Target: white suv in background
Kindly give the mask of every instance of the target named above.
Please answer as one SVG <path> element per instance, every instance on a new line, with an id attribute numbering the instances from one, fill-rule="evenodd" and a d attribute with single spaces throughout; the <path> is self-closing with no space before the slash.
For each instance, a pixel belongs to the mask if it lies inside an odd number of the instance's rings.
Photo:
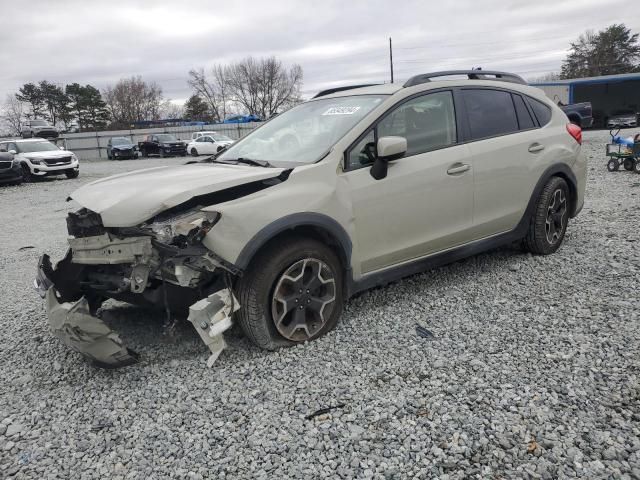
<path id="1" fill-rule="evenodd" d="M 541 90 L 528 86 L 521 77 L 503 72 L 451 71 L 414 76 L 404 83 L 330 89 L 274 118 L 215 157 L 185 165 L 154 168 L 103 179 L 85 185 L 70 195 L 82 207 L 67 217 L 70 251 L 55 267 L 46 254 L 41 258 L 36 286 L 45 297 L 52 330 L 72 348 L 102 365 L 119 366 L 135 362 L 138 358 L 95 314 L 107 298 L 160 307 L 170 316 L 187 316 L 212 352 L 210 364 L 225 346 L 221 334 L 236 320 L 252 342 L 266 350 L 313 340 L 333 329 L 348 298 L 354 293 L 518 240 L 528 252 L 544 255 L 554 253 L 562 244 L 569 221 L 583 208 L 587 162 L 581 150 L 581 131 Z"/>
<path id="2" fill-rule="evenodd" d="M 14 158 L 20 161 L 24 181 L 29 182 L 41 177 L 59 175 L 65 175 L 69 178 L 77 178 L 79 174 L 79 162 L 77 156 L 70 151 L 64 150 L 47 140 L 41 139 L 25 139 L 21 140 L 12 140 L 0 142 L 0 151 L 6 151 L 14 154 Z"/>

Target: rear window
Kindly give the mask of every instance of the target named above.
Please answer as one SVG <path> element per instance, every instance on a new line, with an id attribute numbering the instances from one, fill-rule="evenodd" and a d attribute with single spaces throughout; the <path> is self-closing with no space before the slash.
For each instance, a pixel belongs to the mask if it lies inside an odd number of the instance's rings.
<path id="1" fill-rule="evenodd" d="M 465 107 L 467 112 L 471 134 L 471 138 L 474 140 L 517 132 L 519 128 L 514 104 L 510 93 L 503 91 L 484 89 L 463 89 Z"/>
<path id="2" fill-rule="evenodd" d="M 513 99 L 516 110 L 519 126 L 521 130 L 531 129 L 535 127 L 535 124 L 524 102 L 524 101 L 520 95 L 513 94 Z"/>
<path id="3" fill-rule="evenodd" d="M 551 108 L 547 105 L 533 98 L 529 97 L 528 100 L 537 119 L 540 126 L 543 126 L 550 122 L 551 118 Z"/>

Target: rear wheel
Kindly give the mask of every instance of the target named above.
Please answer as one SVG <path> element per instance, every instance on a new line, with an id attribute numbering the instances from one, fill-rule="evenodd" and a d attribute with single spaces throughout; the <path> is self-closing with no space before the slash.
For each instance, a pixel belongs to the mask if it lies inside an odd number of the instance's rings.
<path id="1" fill-rule="evenodd" d="M 640 173 L 640 159 L 636 159 L 634 165 L 634 170 L 636 173 Z"/>
<path id="2" fill-rule="evenodd" d="M 629 171 L 633 171 L 634 169 L 635 163 L 636 163 L 634 159 L 625 159 L 623 165 L 625 170 Z"/>
<path id="3" fill-rule="evenodd" d="M 565 235 L 569 217 L 569 190 L 566 181 L 559 177 L 552 177 L 545 186 L 540 195 L 530 222 L 529 230 L 524 240 L 525 248 L 532 253 L 544 255 L 554 253 L 561 245 Z"/>
<path id="4" fill-rule="evenodd" d="M 343 271 L 340 261 L 331 249 L 316 240 L 302 237 L 293 237 L 271 246 L 253 259 L 252 265 L 238 282 L 236 289 L 241 306 L 237 314 L 240 325 L 249 339 L 258 346 L 270 350 L 315 339 L 330 331 L 336 324 L 341 314 L 343 305 Z"/>
<path id="5" fill-rule="evenodd" d="M 619 161 L 618 163 L 617 159 L 610 159 L 607 164 L 607 167 L 608 171 L 613 172 L 618 170 L 619 168 Z"/>

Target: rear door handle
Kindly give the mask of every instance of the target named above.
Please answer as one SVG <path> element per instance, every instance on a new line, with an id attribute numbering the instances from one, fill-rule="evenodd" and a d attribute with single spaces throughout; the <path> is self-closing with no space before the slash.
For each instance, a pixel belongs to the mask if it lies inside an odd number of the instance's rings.
<path id="1" fill-rule="evenodd" d="M 532 153 L 535 153 L 543 150 L 546 147 L 543 145 L 538 143 L 534 143 L 529 146 L 528 151 Z"/>
<path id="2" fill-rule="evenodd" d="M 456 163 L 451 167 L 447 170 L 447 174 L 452 175 L 454 175 L 462 173 L 469 170 L 471 168 L 469 164 Z"/>

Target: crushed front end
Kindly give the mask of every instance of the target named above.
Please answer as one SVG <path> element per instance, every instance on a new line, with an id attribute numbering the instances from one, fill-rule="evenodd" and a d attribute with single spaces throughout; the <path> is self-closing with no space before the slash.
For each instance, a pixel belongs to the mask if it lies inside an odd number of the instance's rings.
<path id="1" fill-rule="evenodd" d="M 130 303 L 160 308 L 168 320 L 181 316 L 188 317 L 212 353 L 208 363 L 212 364 L 225 346 L 221 333 L 231 326 L 231 314 L 240 307 L 230 287 L 241 271 L 202 244 L 203 239 L 220 218 L 218 212 L 204 212 L 197 208 L 177 211 L 171 208 L 136 227 L 117 228 L 104 226 L 99 214 L 84 208 L 68 215 L 69 250 L 64 258 L 53 268 L 49 256 L 44 254 L 39 263 L 35 286 L 46 302 L 49 322 L 55 334 L 74 350 L 82 354 L 99 366 L 112 367 L 125 366 L 138 361 L 138 355 L 124 345 L 117 333 L 113 332 L 99 317 L 99 310 L 104 300 L 114 299 Z"/>

